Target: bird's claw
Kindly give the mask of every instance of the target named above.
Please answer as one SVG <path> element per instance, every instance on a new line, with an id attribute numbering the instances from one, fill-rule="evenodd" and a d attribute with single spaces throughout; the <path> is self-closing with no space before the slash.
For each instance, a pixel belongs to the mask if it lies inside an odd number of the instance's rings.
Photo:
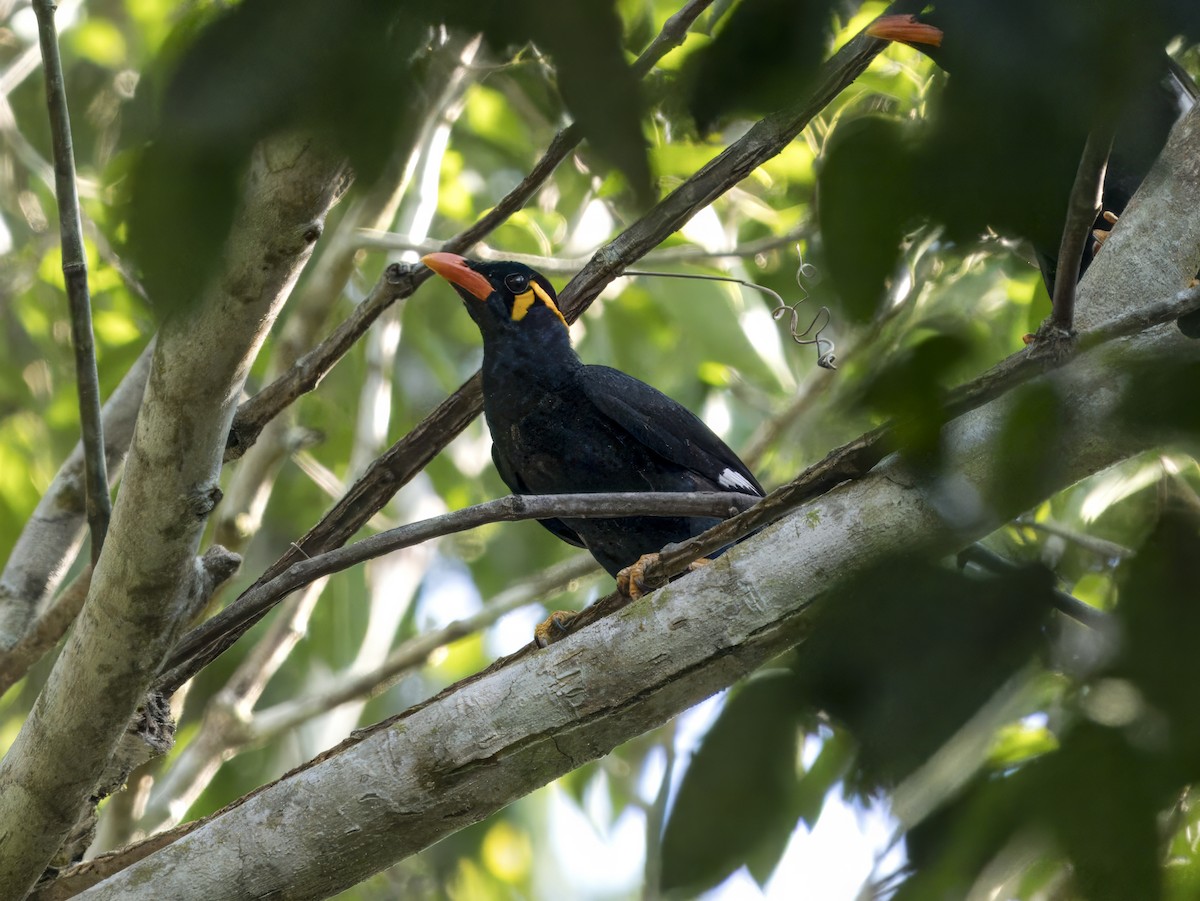
<path id="1" fill-rule="evenodd" d="M 637 600 L 661 586 L 664 582 L 647 578 L 646 568 L 657 567 L 661 560 L 660 553 L 645 554 L 635 563 L 621 570 L 616 577 L 618 591 L 622 596 Z M 707 558 L 699 558 L 688 565 L 688 572 L 694 572 L 713 561 Z"/>
<path id="2" fill-rule="evenodd" d="M 552 612 L 542 623 L 535 628 L 534 641 L 539 648 L 544 648 L 568 635 L 571 625 L 577 615 L 574 611 L 559 611 Z"/>
<path id="3" fill-rule="evenodd" d="M 1093 256 L 1101 249 L 1111 233 L 1111 228 L 1118 222 L 1118 215 L 1108 210 L 1103 210 L 1102 217 L 1108 225 L 1108 228 L 1097 228 L 1093 229 L 1092 234 L 1095 244 L 1093 251 Z"/>
<path id="4" fill-rule="evenodd" d="M 639 599 L 659 586 L 650 584 L 646 576 L 646 569 L 658 564 L 660 557 L 659 553 L 644 554 L 633 564 L 620 570 L 616 578 L 618 593 L 633 600 Z"/>

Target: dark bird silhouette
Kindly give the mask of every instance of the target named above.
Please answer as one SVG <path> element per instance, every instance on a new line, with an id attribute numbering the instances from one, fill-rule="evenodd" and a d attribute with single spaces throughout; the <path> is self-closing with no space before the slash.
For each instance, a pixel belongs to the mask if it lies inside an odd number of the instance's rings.
<path id="1" fill-rule="evenodd" d="M 493 439 L 492 457 L 503 482 L 516 494 L 735 491 L 758 497 L 765 493 L 755 477 L 734 452 L 688 409 L 644 382 L 607 366 L 583 364 L 571 345 L 567 323 L 557 305 L 556 291 L 543 275 L 517 262 L 475 262 L 447 252 L 425 255 L 423 263 L 452 284 L 483 335 L 482 390 L 485 416 Z M 720 520 L 701 516 L 654 517 L 631 516 L 599 519 L 546 519 L 539 522 L 563 541 L 587 549 L 610 574 L 618 577 L 618 587 L 635 598 L 640 592 L 638 563 L 664 546 L 700 534 Z"/>
<path id="2" fill-rule="evenodd" d="M 906 43 L 923 52 L 955 80 L 967 82 L 949 101 L 948 123 L 942 132 L 935 131 L 932 169 L 949 170 L 956 159 L 978 190 L 972 195 L 993 211 L 996 226 L 1011 225 L 1031 242 L 1048 291 L 1052 296 L 1068 197 L 1087 133 L 1105 119 L 1113 124 L 1113 140 L 1102 189 L 1102 207 L 1078 265 L 1080 277 L 1158 157 L 1174 124 L 1200 100 L 1200 89 L 1181 66 L 1162 50 L 1138 46 L 1114 48 L 1131 71 L 1117 73 L 1103 54 L 1090 47 L 1087 28 L 1066 29 L 1070 42 L 1053 30 L 1068 13 L 1049 3 L 1038 12 L 978 22 L 969 35 L 966 18 L 955 8 L 920 16 L 894 15 L 878 18 L 866 31 L 874 37 Z M 1179 327 L 1192 337 L 1200 337 L 1200 316 L 1181 318 Z M 1002 25 L 1016 21 L 1021 28 L 1017 34 L 1006 33 Z M 987 43 L 997 48 L 993 59 L 980 49 Z M 1080 65 L 1090 53 L 1094 66 Z M 1100 32 L 1116 42 L 1112 30 Z"/>

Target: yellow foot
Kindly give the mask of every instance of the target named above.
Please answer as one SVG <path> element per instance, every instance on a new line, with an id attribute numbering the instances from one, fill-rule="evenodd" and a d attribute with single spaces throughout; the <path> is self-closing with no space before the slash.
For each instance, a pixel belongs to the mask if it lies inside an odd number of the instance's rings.
<path id="1" fill-rule="evenodd" d="M 621 570 L 616 577 L 617 585 L 617 590 L 620 594 L 633 600 L 637 600 L 660 586 L 648 584 L 645 571 L 648 567 L 658 564 L 661 556 L 657 553 L 644 555 L 635 563 Z M 688 565 L 687 572 L 693 572 L 711 563 L 709 558 L 699 558 Z"/>
<path id="2" fill-rule="evenodd" d="M 577 615 L 574 611 L 555 611 L 543 622 L 536 627 L 534 640 L 538 647 L 543 648 L 559 640 L 568 634 L 571 624 Z"/>
<path id="3" fill-rule="evenodd" d="M 1109 229 L 1099 228 L 1093 229 L 1093 237 L 1096 243 L 1093 254 L 1098 253 L 1101 248 L 1110 235 L 1112 226 L 1116 224 L 1118 220 L 1118 215 L 1108 210 L 1102 212 L 1102 217 L 1109 226 Z"/>
<path id="4" fill-rule="evenodd" d="M 621 595 L 636 600 L 655 589 L 646 583 L 645 572 L 647 567 L 658 563 L 660 556 L 657 552 L 641 556 L 637 562 L 621 570 L 616 577 L 617 590 Z"/>

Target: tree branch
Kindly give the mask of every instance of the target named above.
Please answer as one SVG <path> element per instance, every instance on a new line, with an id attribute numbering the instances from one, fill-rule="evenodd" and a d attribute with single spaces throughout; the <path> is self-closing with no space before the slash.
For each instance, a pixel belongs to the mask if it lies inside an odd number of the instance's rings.
<path id="1" fill-rule="evenodd" d="M 643 263 L 661 265 L 691 262 L 701 262 L 726 258 L 742 259 L 791 245 L 811 235 L 814 227 L 809 221 L 782 235 L 773 235 L 744 243 L 727 250 L 711 250 L 694 245 L 667 248 L 650 252 L 643 259 Z M 585 256 L 571 257 L 552 257 L 498 250 L 482 244 L 476 244 L 470 253 L 478 260 L 512 260 L 526 264 L 545 274 L 576 274 L 594 255 L 595 251 Z M 365 248 L 414 251 L 422 255 L 439 251 L 445 244 L 434 240 L 415 241 L 407 234 L 364 229 L 357 232 L 356 243 Z"/>
<path id="2" fill-rule="evenodd" d="M 345 184 L 343 164 L 309 142 L 290 137 L 266 141 L 252 158 L 242 210 L 228 238 L 222 274 L 180 315 L 164 322 L 109 536 L 95 570 L 86 604 L 42 692 L 0 768 L 0 897 L 23 897 L 71 830 L 163 659 L 204 588 L 205 574 L 195 555 L 208 514 L 221 495 L 216 481 L 234 404 L 254 354 L 320 232 L 324 214 Z"/>
<path id="3" fill-rule="evenodd" d="M 0 697 L 25 676 L 31 667 L 56 645 L 76 618 L 83 604 L 90 587 L 92 569 L 90 565 L 72 581 L 35 625 L 11 650 L 0 655 Z"/>
<path id="4" fill-rule="evenodd" d="M 83 486 L 84 452 L 80 441 L 61 467 L 22 530 L 0 576 L 0 648 L 11 648 L 28 632 L 31 619 L 57 589 L 82 541 L 86 507 Z M 109 485 L 119 476 L 128 452 L 150 369 L 155 342 L 153 338 L 102 408 Z"/>
<path id="5" fill-rule="evenodd" d="M 356 733 L 342 745 L 210 818 L 160 850 L 92 889 L 92 899 L 139 899 L 202 892 L 195 863 L 204 860 L 210 889 L 239 872 L 239 898 L 285 890 L 296 898 L 325 897 L 503 807 L 507 803 L 667 720 L 805 638 L 812 598 L 835 594 L 841 583 L 900 549 L 940 557 L 993 530 L 1017 514 L 1012 493 L 968 522 L 946 520 L 939 506 L 939 487 L 894 456 L 865 479 L 842 485 L 697 572 L 543 651 L 527 650 L 386 722 Z M 1048 491 L 1056 490 L 1150 445 L 1151 435 L 1120 434 L 1109 427 L 1118 397 L 1095 389 L 1113 370 L 1107 354 L 1087 354 L 1049 377 L 1073 415 L 1063 424 L 1061 467 Z M 947 469 L 979 494 L 1000 475 L 992 441 L 1008 415 L 1006 397 L 947 425 L 944 446 Z M 1165 329 L 1141 335 L 1113 351 L 1134 366 L 1177 353 L 1200 360 L 1200 347 Z M 277 867 L 244 869 L 246 856 L 276 861 Z"/>
<path id="6" fill-rule="evenodd" d="M 414 637 L 397 646 L 380 666 L 367 673 L 346 673 L 336 677 L 316 694 L 290 700 L 257 712 L 247 729 L 247 742 L 256 744 L 292 730 L 313 717 L 353 700 L 373 695 L 395 682 L 400 675 L 425 663 L 434 652 L 460 639 L 481 631 L 509 613 L 563 589 L 574 580 L 601 572 L 589 554 L 581 553 L 547 569 L 536 577 L 504 591 L 489 601 L 476 613 L 450 623 L 441 629 Z"/>
<path id="7" fill-rule="evenodd" d="M 268 581 L 257 583 L 226 608 L 188 633 L 179 643 L 164 666 L 164 674 L 154 689 L 169 695 L 229 646 L 222 639 L 231 634 L 242 634 L 249 625 L 259 620 L 289 593 L 314 580 L 380 556 L 439 537 L 491 523 L 553 518 L 597 518 L 638 515 L 663 516 L 726 516 L 754 505 L 760 498 L 735 492 L 623 492 L 561 495 L 512 495 L 379 533 L 350 545 L 299 561 Z"/>
<path id="8" fill-rule="evenodd" d="M 774 491 L 753 508 L 731 518 L 700 535 L 665 549 L 657 562 L 645 568 L 645 583 L 650 586 L 664 584 L 668 578 L 685 570 L 690 563 L 766 525 L 846 481 L 862 478 L 894 449 L 896 426 L 889 422 L 832 451 L 792 481 Z M 944 405 L 947 418 L 958 417 L 996 399 L 1034 377 L 1053 371 L 1092 349 L 1172 321 L 1200 307 L 1200 286 L 1179 291 L 1171 298 L 1127 311 L 1112 321 L 1083 332 L 1075 344 L 1066 349 L 1048 344 L 1033 345 L 1006 359 L 976 379 L 949 392 Z"/>
<path id="9" fill-rule="evenodd" d="M 1049 324 L 1060 336 L 1069 337 L 1073 331 L 1076 288 L 1081 262 L 1097 216 L 1102 208 L 1102 193 L 1104 178 L 1113 139 L 1113 128 L 1093 130 L 1088 136 L 1071 191 L 1056 266 L 1052 312 Z"/>
<path id="10" fill-rule="evenodd" d="M 69 113 L 54 18 L 55 6 L 53 0 L 33 0 L 33 7 L 38 23 L 53 149 L 56 194 L 59 212 L 63 273 L 71 311 L 72 332 L 83 444 L 87 519 L 91 538 L 91 555 L 93 565 L 101 552 L 111 513 L 106 464 L 99 387 L 83 239 Z"/>
<path id="11" fill-rule="evenodd" d="M 162 849 L 98 887 L 91 897 L 133 899 L 235 887 L 246 898 L 283 890 L 293 897 L 323 897 L 493 811 L 556 775 L 597 756 L 662 721 L 805 636 L 809 598 L 829 592 L 896 548 L 942 556 L 1013 517 L 1013 493 L 1002 493 L 976 517 L 947 519 L 940 501 L 946 488 L 909 471 L 896 455 L 861 481 L 845 484 L 727 553 L 714 564 L 545 651 L 527 650 L 390 721 L 356 734 L 348 742 L 213 817 L 122 852 L 122 861 Z M 1197 360 L 1200 348 L 1169 327 L 1151 330 L 1092 353 L 1085 353 L 1046 378 L 1071 415 L 1063 421 L 1056 483 L 1038 486 L 1049 493 L 1148 445 L 1156 437 L 1110 428 L 1120 393 L 1109 390 L 1114 366 L 1152 365 L 1169 356 Z M 1086 279 L 1080 311 L 1100 322 L 1099 312 L 1143 295 L 1133 256 L 1174 260 L 1158 277 L 1176 288 L 1194 273 L 1200 248 L 1200 169 L 1179 162 L 1194 159 L 1200 135 L 1192 131 L 1192 146 L 1169 161 L 1177 176 L 1167 186 L 1181 219 L 1162 218 L 1157 194 L 1148 202 L 1147 227 L 1134 232 L 1108 262 L 1112 279 Z M 977 494 L 1001 475 L 993 444 L 1011 411 L 1003 397 L 945 426 L 945 464 L 965 493 Z M 279 867 L 245 869 L 246 856 L 278 862 Z M 208 885 L 195 881 L 201 860 Z"/>

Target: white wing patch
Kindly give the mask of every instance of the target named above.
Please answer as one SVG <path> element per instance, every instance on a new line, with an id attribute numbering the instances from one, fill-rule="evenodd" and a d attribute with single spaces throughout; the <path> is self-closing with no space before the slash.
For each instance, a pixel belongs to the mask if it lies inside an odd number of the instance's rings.
<path id="1" fill-rule="evenodd" d="M 730 468 L 725 468 L 719 476 L 717 481 L 719 485 L 726 488 L 753 494 L 759 493 L 754 487 L 744 476 Z"/>

